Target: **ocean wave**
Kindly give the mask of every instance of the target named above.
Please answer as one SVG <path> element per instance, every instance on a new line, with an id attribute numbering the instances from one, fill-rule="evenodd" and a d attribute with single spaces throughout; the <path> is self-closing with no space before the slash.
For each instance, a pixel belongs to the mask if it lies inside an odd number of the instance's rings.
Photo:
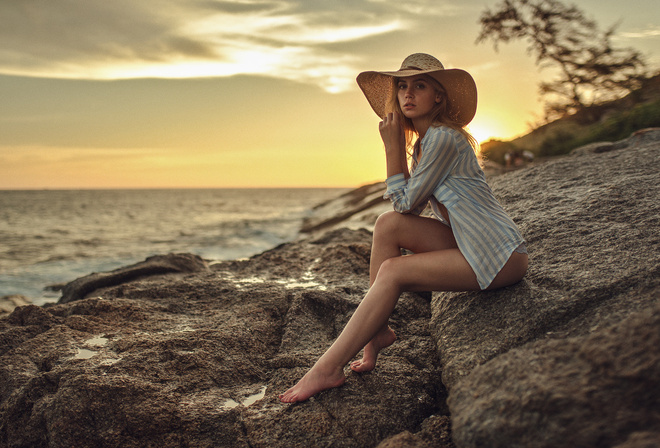
<path id="1" fill-rule="evenodd" d="M 343 190 L 327 189 L 283 190 L 223 190 L 129 190 L 0 192 L 0 209 L 7 219 L 0 223 L 0 270 L 0 295 L 22 293 L 31 297 L 41 295 L 45 285 L 69 281 L 94 271 L 98 272 L 141 261 L 152 255 L 174 252 L 190 252 L 211 260 L 224 260 L 248 257 L 295 238 L 298 233 L 303 216 L 315 205 L 340 194 Z"/>

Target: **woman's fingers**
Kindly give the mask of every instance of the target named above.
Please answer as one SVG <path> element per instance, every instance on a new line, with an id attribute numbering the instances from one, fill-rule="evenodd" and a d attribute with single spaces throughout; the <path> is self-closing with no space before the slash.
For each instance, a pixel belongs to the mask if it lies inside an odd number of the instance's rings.
<path id="1" fill-rule="evenodd" d="M 405 139 L 403 129 L 399 122 L 399 118 L 396 114 L 388 113 L 379 124 L 379 128 L 380 134 L 387 152 L 399 152 L 404 150 L 405 146 Z"/>
<path id="2" fill-rule="evenodd" d="M 384 126 L 390 126 L 396 129 L 400 127 L 400 120 L 398 114 L 393 113 L 389 113 L 385 115 L 380 123 L 381 127 Z"/>
<path id="3" fill-rule="evenodd" d="M 399 118 L 398 114 L 390 112 L 390 113 L 384 115 L 382 122 L 387 123 L 398 124 L 399 120 Z"/>

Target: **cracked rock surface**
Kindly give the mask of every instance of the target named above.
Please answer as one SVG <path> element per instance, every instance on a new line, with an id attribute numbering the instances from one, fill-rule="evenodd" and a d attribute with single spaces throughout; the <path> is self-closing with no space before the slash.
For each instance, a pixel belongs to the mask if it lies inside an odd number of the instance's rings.
<path id="1" fill-rule="evenodd" d="M 25 447 L 79 447 L 102 446 L 141 447 L 247 447 L 374 446 L 387 437 L 409 429 L 419 429 L 427 416 L 447 412 L 436 352 L 429 334 L 430 295 L 405 294 L 391 322 L 401 342 L 382 355 L 378 371 L 359 375 L 347 369 L 348 381 L 344 387 L 322 393 L 302 405 L 282 405 L 276 396 L 295 383 L 335 339 L 366 291 L 370 232 L 345 230 L 333 231 L 322 238 L 288 244 L 245 261 L 219 263 L 195 273 L 155 275 L 95 290 L 82 299 L 43 308 L 32 306 L 20 307 L 0 322 L 0 446 Z"/>

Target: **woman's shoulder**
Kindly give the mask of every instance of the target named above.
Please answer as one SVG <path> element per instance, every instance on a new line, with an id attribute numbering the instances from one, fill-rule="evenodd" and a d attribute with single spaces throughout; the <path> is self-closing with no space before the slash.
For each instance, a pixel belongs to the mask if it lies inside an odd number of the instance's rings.
<path id="1" fill-rule="evenodd" d="M 430 133 L 439 134 L 448 134 L 453 137 L 457 136 L 462 135 L 461 132 L 449 126 L 440 124 L 441 125 L 434 125 L 430 126 L 426 134 Z"/>
<path id="2" fill-rule="evenodd" d="M 422 140 L 422 144 L 441 141 L 447 143 L 456 143 L 457 137 L 461 136 L 460 132 L 459 132 L 452 128 L 444 125 L 436 125 L 429 127 L 423 139 Z"/>
<path id="3" fill-rule="evenodd" d="M 445 125 L 432 125 L 427 131 L 425 138 L 429 136 L 429 139 L 437 139 L 441 138 L 445 140 L 449 141 L 461 147 L 466 145 L 471 148 L 470 142 L 464 134 L 459 130 L 449 126 Z"/>

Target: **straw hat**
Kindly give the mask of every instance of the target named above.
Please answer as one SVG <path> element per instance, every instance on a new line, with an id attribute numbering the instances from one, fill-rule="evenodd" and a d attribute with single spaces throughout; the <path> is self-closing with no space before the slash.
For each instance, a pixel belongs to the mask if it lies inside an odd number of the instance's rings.
<path id="1" fill-rule="evenodd" d="M 442 84 L 447 92 L 450 116 L 463 126 L 467 125 L 473 118 L 476 112 L 477 100 L 477 92 L 476 85 L 471 75 L 462 69 L 445 69 L 441 62 L 431 55 L 421 53 L 417 53 L 406 57 L 398 71 L 369 71 L 360 73 L 357 78 L 357 82 L 373 109 L 379 117 L 383 118 L 392 93 L 392 78 L 412 76 L 420 74 L 428 74 Z"/>

